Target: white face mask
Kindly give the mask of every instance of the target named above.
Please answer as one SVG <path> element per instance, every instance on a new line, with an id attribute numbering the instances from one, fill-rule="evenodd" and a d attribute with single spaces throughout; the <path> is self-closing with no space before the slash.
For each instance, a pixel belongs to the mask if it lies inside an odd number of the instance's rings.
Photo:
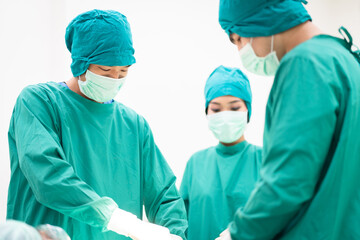
<path id="1" fill-rule="evenodd" d="M 212 114 L 207 116 L 209 129 L 213 132 L 214 136 L 221 142 L 226 143 L 231 143 L 237 141 L 243 134 L 247 126 L 247 122 L 248 112 L 238 111 L 223 111 L 223 112 Z"/>
<path id="2" fill-rule="evenodd" d="M 272 36 L 271 47 L 271 51 L 267 56 L 263 57 L 258 57 L 255 53 L 251 45 L 253 40 L 251 37 L 250 43 L 246 44 L 239 52 L 242 63 L 245 68 L 249 71 L 256 74 L 264 76 L 274 76 L 277 70 L 279 65 L 279 61 L 278 59 L 275 51 L 273 51 L 274 40 L 274 36 Z"/>
<path id="3" fill-rule="evenodd" d="M 87 70 L 85 76 L 86 80 L 85 82 L 80 80 L 80 76 L 78 82 L 80 90 L 85 96 L 98 102 L 106 102 L 112 100 L 117 94 L 124 83 L 126 78 L 116 79 L 98 75 L 88 70 Z"/>

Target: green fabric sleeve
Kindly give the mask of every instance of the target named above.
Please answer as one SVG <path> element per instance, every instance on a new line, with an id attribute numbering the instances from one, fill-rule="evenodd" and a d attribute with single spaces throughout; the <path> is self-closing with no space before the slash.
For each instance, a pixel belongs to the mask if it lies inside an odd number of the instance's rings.
<path id="1" fill-rule="evenodd" d="M 185 240 L 186 238 L 186 233 L 188 226 L 185 207 L 183 200 L 180 196 L 175 184 L 176 178 L 154 141 L 152 133 L 146 122 L 145 122 L 143 150 L 143 196 L 146 214 L 150 222 L 169 228 L 170 232 L 181 237 Z"/>
<path id="2" fill-rule="evenodd" d="M 183 176 L 180 188 L 180 194 L 184 201 L 187 214 L 188 217 L 189 205 L 189 194 L 190 190 L 191 174 L 191 163 L 192 162 L 188 161 Z"/>
<path id="3" fill-rule="evenodd" d="M 56 111 L 53 107 L 47 92 L 38 90 L 31 87 L 26 87 L 20 94 L 14 109 L 13 118 L 14 133 L 15 135 L 20 168 L 27 180 L 38 202 L 54 210 L 95 227 L 102 227 L 105 229 L 113 211 L 117 208 L 117 204 L 110 198 L 105 197 L 101 197 L 88 185 L 79 178 L 73 168 L 66 159 L 62 148 L 60 134 L 60 125 L 58 124 Z"/>
<path id="4" fill-rule="evenodd" d="M 331 144 L 337 119 L 338 102 L 337 95 L 338 89 L 334 84 L 334 73 L 326 67 L 326 64 L 319 63 L 315 58 L 300 57 L 284 60 L 281 64 L 274 81 L 267 107 L 264 137 L 264 145 L 263 164 L 260 173 L 261 177 L 244 208 L 237 211 L 233 221 L 230 225 L 230 231 L 233 239 L 273 239 L 280 231 L 284 229 L 300 210 L 303 205 L 312 197 Z"/>

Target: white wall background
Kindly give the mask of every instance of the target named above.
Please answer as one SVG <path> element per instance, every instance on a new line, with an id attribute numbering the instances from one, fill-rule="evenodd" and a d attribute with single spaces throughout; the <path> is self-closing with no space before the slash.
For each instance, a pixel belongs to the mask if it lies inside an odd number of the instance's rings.
<path id="1" fill-rule="evenodd" d="M 101 0 L 31 0 L 0 0 L 0 71 L 1 75 L 0 104 L 0 221 L 5 220 L 6 210 L 7 188 L 10 177 L 10 173 L 7 134 L 12 109 L 18 94 L 26 85 L 49 81 L 65 81 L 71 77 L 70 65 L 71 61 L 70 55 L 66 48 L 64 38 L 66 25 L 77 15 L 93 8 L 117 10 L 126 15 L 131 25 L 137 62 L 130 70 L 127 82 L 117 99 L 134 109 L 148 120 L 153 130 L 157 143 L 180 181 L 188 158 L 196 151 L 217 143 L 207 128 L 207 124 L 204 114 L 204 103 L 203 90 L 205 81 L 214 68 L 222 64 L 228 66 L 240 66 L 239 58 L 235 47 L 230 42 L 218 23 L 218 0 Z M 336 36 L 339 25 L 345 25 L 353 35 L 355 42 L 360 43 L 360 0 L 310 0 L 307 7 L 313 18 L 314 22 L 326 32 Z M 253 111 L 252 120 L 246 133 L 247 141 L 262 146 L 265 105 L 273 79 L 257 77 L 248 73 L 250 79 L 253 93 Z"/>

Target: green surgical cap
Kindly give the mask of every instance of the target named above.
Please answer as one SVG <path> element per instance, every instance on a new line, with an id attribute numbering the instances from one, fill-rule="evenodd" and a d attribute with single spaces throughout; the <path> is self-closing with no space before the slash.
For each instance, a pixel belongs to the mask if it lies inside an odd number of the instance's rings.
<path id="1" fill-rule="evenodd" d="M 78 76 L 84 73 L 88 68 L 90 64 L 95 64 L 107 66 L 127 66 L 135 63 L 134 52 L 130 27 L 126 17 L 117 11 L 109 10 L 91 10 L 77 16 L 67 27 L 65 38 L 67 47 L 71 54 L 72 60 L 71 69 L 74 76 Z"/>
<path id="2" fill-rule="evenodd" d="M 209 77 L 206 83 L 204 92 L 205 96 L 205 109 L 207 109 L 210 101 L 218 97 L 230 95 L 244 100 L 248 109 L 249 117 L 250 120 L 252 110 L 251 109 L 252 95 L 249 81 L 245 74 L 241 70 L 237 68 L 232 68 L 220 66 L 214 70 Z"/>
<path id="3" fill-rule="evenodd" d="M 227 34 L 235 33 L 242 37 L 250 37 L 271 36 L 275 34 L 280 33 L 294 27 L 311 19 L 311 18 L 302 3 L 305 0 L 220 0 L 219 13 L 219 22 L 221 26 Z"/>
<path id="4" fill-rule="evenodd" d="M 5 222 L 0 224 L 0 239 L 3 240 L 11 239 L 12 240 L 40 240 L 42 239 L 40 235 L 36 229 L 29 225 L 25 223 L 13 220 L 8 220 Z"/>

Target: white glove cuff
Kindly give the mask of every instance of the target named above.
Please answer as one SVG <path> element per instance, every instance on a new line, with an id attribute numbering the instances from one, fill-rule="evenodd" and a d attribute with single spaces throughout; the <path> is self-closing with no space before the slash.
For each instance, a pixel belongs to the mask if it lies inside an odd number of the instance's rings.
<path id="1" fill-rule="evenodd" d="M 118 208 L 113 212 L 113 213 L 107 226 L 107 229 L 115 232 L 122 235 L 128 236 L 133 234 L 132 232 L 134 228 L 138 223 L 139 220 L 136 215 Z"/>

